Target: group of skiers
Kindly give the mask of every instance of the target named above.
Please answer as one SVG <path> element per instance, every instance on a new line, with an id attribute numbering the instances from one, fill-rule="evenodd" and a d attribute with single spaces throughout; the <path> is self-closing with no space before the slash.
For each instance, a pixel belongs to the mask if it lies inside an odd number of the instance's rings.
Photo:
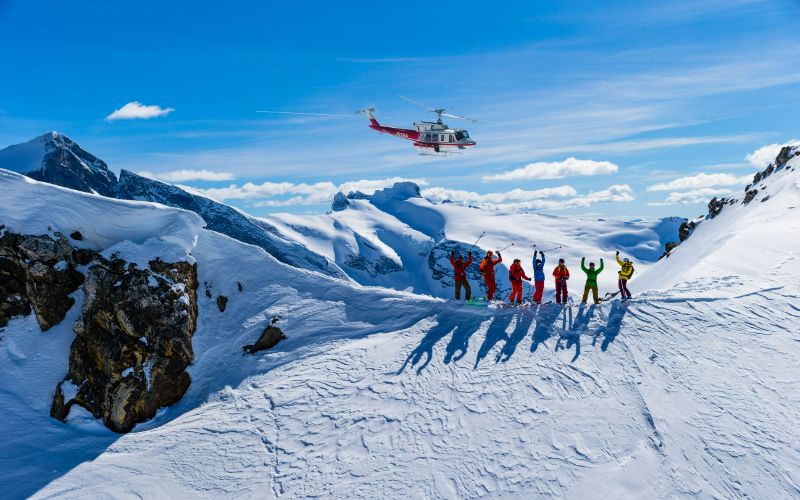
<path id="1" fill-rule="evenodd" d="M 509 300 L 512 304 L 521 304 L 523 300 L 523 280 L 534 283 L 533 303 L 541 305 L 545 283 L 545 252 L 535 251 L 532 262 L 534 271 L 533 279 L 527 276 L 519 259 L 515 259 L 509 269 L 509 278 L 512 288 Z M 454 270 L 455 299 L 460 300 L 462 287 L 465 291 L 467 301 L 471 300 L 471 289 L 466 272 L 473 262 L 471 250 L 466 261 L 461 255 L 456 256 L 455 252 L 451 252 L 450 262 Z M 479 269 L 486 285 L 488 302 L 494 300 L 496 289 L 495 267 L 502 262 L 502 256 L 498 250 L 496 259 L 491 249 L 480 262 Z M 599 267 L 595 267 L 594 262 L 590 262 L 588 268 L 585 264 L 586 258 L 581 259 L 581 269 L 587 276 L 582 301 L 585 305 L 591 291 L 594 304 L 600 303 L 597 278 L 604 269 L 604 262 L 601 257 Z M 570 278 L 570 273 L 563 258 L 561 258 L 552 273 L 555 281 L 555 299 L 557 304 L 566 304 L 568 299 L 567 282 Z M 616 259 L 621 268 L 618 274 L 618 285 L 620 296 L 624 301 L 632 297 L 626 284 L 635 272 L 630 258 L 621 259 L 617 250 Z"/>

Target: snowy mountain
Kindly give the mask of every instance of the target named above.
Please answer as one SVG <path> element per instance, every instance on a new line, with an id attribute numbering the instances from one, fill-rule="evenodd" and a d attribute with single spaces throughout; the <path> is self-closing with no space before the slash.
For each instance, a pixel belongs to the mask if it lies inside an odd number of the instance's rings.
<path id="1" fill-rule="evenodd" d="M 150 201 L 191 211 L 201 216 L 206 223 L 207 228 L 229 236 L 243 242 L 255 245 L 265 250 L 280 261 L 299 268 L 315 270 L 331 276 L 346 278 L 345 274 L 331 261 L 294 241 L 283 238 L 274 226 L 265 221 L 248 215 L 235 208 L 187 191 L 178 187 L 123 170 L 121 170 L 116 196 L 121 199 Z"/>
<path id="2" fill-rule="evenodd" d="M 234 208 L 172 185 L 148 178 L 123 170 L 118 180 L 105 163 L 84 150 L 69 138 L 56 132 L 50 132 L 23 144 L 10 146 L 0 151 L 0 168 L 22 173 L 34 179 L 69 188 L 122 199 L 150 201 L 195 212 L 205 220 L 208 228 L 262 248 L 281 261 L 297 267 L 311 269 L 342 278 L 347 277 L 336 265 L 295 242 L 285 240 L 271 224 L 248 215 Z"/>
<path id="3" fill-rule="evenodd" d="M 34 179 L 86 192 L 92 192 L 107 196 L 115 196 L 116 178 L 104 162 L 84 150 L 74 142 L 62 134 L 53 131 L 35 138 L 25 143 L 6 147 L 0 151 L 0 168 L 22 173 Z"/>
<path id="4" fill-rule="evenodd" d="M 453 292 L 452 268 L 448 260 L 451 250 L 466 256 L 467 251 L 473 251 L 475 259 L 467 274 L 478 296 L 486 292 L 478 268 L 479 261 L 488 250 L 496 250 L 515 243 L 503 253 L 504 263 L 497 272 L 500 297 L 505 298 L 510 291 L 506 278 L 507 266 L 518 257 L 531 277 L 533 245 L 542 250 L 557 248 L 546 255 L 547 276 L 557 264 L 558 258 L 563 257 L 579 282 L 581 258 L 585 256 L 599 266 L 599 259 L 603 257 L 607 268 L 600 276 L 600 286 L 607 291 L 615 289 L 617 264 L 613 258 L 617 249 L 636 260 L 638 273 L 642 272 L 662 255 L 666 244 L 678 238 L 678 230 L 684 219 L 670 218 L 653 221 L 623 221 L 561 217 L 549 215 L 503 212 L 467 207 L 451 203 L 435 204 L 421 197 L 418 187 L 412 183 L 398 183 L 371 196 L 356 193 L 336 196 L 332 213 L 317 215 L 277 214 L 268 218 L 287 239 L 297 241 L 334 262 L 356 281 L 366 285 L 377 285 L 450 299 Z M 532 293 L 525 283 L 526 293 Z M 471 246 L 480 237 L 477 246 Z"/>
<path id="5" fill-rule="evenodd" d="M 56 242 L 69 233 L 68 246 L 96 253 L 91 263 L 15 260 L 32 271 L 19 278 L 37 283 L 51 272 L 95 275 L 106 258 L 137 263 L 105 287 L 127 286 L 158 257 L 164 262 L 193 262 L 198 282 L 196 328 L 191 336 L 192 360 L 185 369 L 191 381 L 183 397 L 125 435 L 112 433 L 80 405 L 73 405 L 64 424 L 48 415 L 55 395 L 74 396 L 62 381 L 80 358 L 70 347 L 86 335 L 87 313 L 98 326 L 109 320 L 87 281 L 68 296 L 75 302 L 45 334 L 35 314 L 4 306 L 20 302 L 12 293 L 0 297 L 0 312 L 13 314 L 0 334 L 0 480 L 8 497 L 285 497 L 410 498 L 537 497 L 738 497 L 789 498 L 798 496 L 800 449 L 799 335 L 800 259 L 796 211 L 800 202 L 800 159 L 792 156 L 747 190 L 759 193 L 727 204 L 718 215 L 701 223 L 680 246 L 633 278 L 634 300 L 580 308 L 477 308 L 415 294 L 353 284 L 281 263 L 262 249 L 205 229 L 193 213 L 156 204 L 103 198 L 32 181 L 11 173 L 0 174 L 0 220 L 6 234 L 41 235 Z M 442 227 L 451 241 L 470 241 L 476 218 L 501 217 L 493 227 L 515 232 L 512 216 L 447 206 L 432 206 L 401 185 L 369 200 L 349 200 L 346 209 L 302 225 L 329 232 L 308 240 L 323 249 L 356 243 L 354 230 L 387 256 L 396 247 L 399 255 L 437 239 Z M 137 359 L 109 353 L 112 374 L 137 385 L 150 376 Z M 182 306 L 182 288 L 153 272 L 153 286 L 136 289 Z M 271 349 L 249 356 L 241 351 L 274 325 L 288 337 Z M 623 224 L 615 232 L 573 233 L 571 238 L 599 246 L 624 243 Z M 144 361 L 157 354 L 155 344 L 138 341 Z M 137 313 L 137 304 L 119 303 L 120 319 Z M 43 240 L 16 250 L 43 256 Z M 381 227 L 405 238 L 402 245 L 389 244 Z M 654 236 L 647 236 L 641 249 L 657 253 Z M 658 232 L 651 226 L 632 224 L 633 232 Z M 337 233 L 336 213 L 350 229 Z M 0 253 L 0 271 L 6 272 L 9 257 Z M 361 228 L 347 211 L 364 214 Z M 152 391 L 156 383 L 132 386 Z M 31 300 L 44 290 L 29 289 Z M 500 234 L 491 246 L 508 241 Z"/>

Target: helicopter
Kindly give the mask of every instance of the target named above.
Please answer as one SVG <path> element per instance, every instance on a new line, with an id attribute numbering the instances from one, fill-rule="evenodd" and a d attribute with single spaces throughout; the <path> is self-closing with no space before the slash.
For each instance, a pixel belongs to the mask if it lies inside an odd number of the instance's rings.
<path id="1" fill-rule="evenodd" d="M 449 113 L 443 108 L 436 108 L 430 107 L 404 96 L 399 97 L 419 106 L 437 115 L 436 122 L 426 121 L 413 122 L 414 129 L 408 129 L 388 126 L 380 124 L 374 116 L 376 108 L 369 108 L 357 111 L 354 114 L 363 114 L 367 116 L 370 122 L 369 127 L 374 130 L 413 142 L 412 146 L 419 150 L 420 154 L 427 155 L 440 153 L 444 154 L 456 150 L 462 150 L 477 145 L 476 141 L 471 139 L 467 130 L 456 128 L 451 128 L 442 121 L 442 117 L 453 118 L 473 122 L 477 121 L 470 118 Z M 353 115 L 318 113 L 306 113 L 282 111 L 256 111 L 262 113 L 320 116 L 337 116 L 348 117 Z"/>

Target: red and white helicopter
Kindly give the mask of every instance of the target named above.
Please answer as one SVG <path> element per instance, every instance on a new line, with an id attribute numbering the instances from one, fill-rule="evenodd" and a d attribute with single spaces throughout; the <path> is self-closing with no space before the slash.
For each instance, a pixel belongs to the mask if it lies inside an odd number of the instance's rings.
<path id="1" fill-rule="evenodd" d="M 467 130 L 456 128 L 451 128 L 442 121 L 442 117 L 453 118 L 473 122 L 477 120 L 445 112 L 445 108 L 432 108 L 404 96 L 399 97 L 424 108 L 437 115 L 437 120 L 433 122 L 426 121 L 414 122 L 414 129 L 407 129 L 381 125 L 374 116 L 375 108 L 364 109 L 356 112 L 356 114 L 365 114 L 370 120 L 370 128 L 379 132 L 405 139 L 413 142 L 413 146 L 419 150 L 421 154 L 439 153 L 444 154 L 458 150 L 463 150 L 476 145 L 476 141 L 471 139 Z M 320 116 L 353 116 L 347 115 L 320 113 L 305 113 L 281 111 L 257 111 L 261 113 Z"/>

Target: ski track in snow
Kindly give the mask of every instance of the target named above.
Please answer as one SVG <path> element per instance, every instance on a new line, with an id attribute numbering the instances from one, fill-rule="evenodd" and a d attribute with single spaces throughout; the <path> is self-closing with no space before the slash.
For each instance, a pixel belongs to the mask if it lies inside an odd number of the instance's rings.
<path id="1" fill-rule="evenodd" d="M 405 330 L 329 342 L 306 355 L 220 392 L 217 398 L 157 428 L 125 435 L 94 461 L 84 463 L 40 492 L 40 496 L 79 496 L 87 493 L 156 495 L 172 491 L 199 496 L 401 498 L 549 495 L 575 497 L 610 495 L 701 496 L 732 497 L 754 495 L 774 498 L 796 496 L 800 434 L 797 430 L 799 393 L 792 374 L 800 370 L 796 349 L 799 332 L 779 327 L 796 324 L 800 312 L 774 305 L 799 294 L 785 290 L 760 292 L 739 300 L 609 303 L 570 312 L 553 306 L 492 311 L 452 305 L 429 309 L 431 314 Z M 160 486 L 143 486 L 139 475 L 158 472 Z M 769 364 L 753 365 L 751 359 L 770 359 Z M 112 490 L 101 478 L 114 478 Z"/>

